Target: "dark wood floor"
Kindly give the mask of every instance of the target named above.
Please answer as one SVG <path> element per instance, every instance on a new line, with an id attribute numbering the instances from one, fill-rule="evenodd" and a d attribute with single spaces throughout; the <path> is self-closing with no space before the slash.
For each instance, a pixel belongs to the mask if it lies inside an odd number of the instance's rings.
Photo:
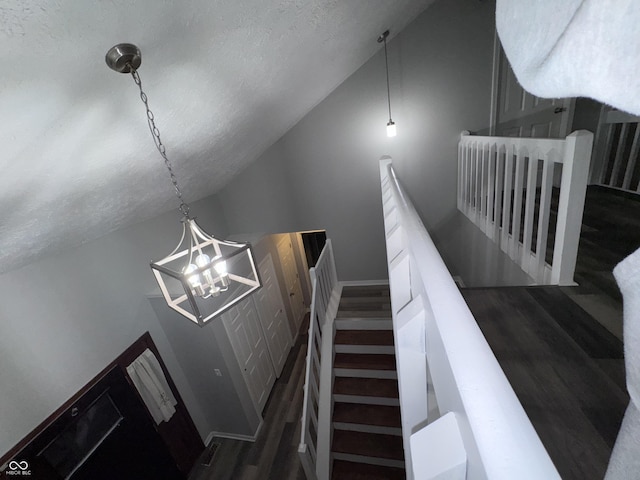
<path id="1" fill-rule="evenodd" d="M 622 338 L 622 300 L 612 273 L 614 266 L 640 246 L 640 202 L 637 197 L 601 187 L 588 187 L 575 278 L 579 285 L 575 287 L 528 287 L 464 289 L 463 294 L 496 356 L 563 479 L 602 479 L 628 400 L 625 384 Z"/>
<path id="2" fill-rule="evenodd" d="M 602 479 L 628 400 L 624 385 L 624 370 L 621 342 L 578 306 L 557 287 L 514 287 L 502 288 L 464 289 L 463 294 L 493 351 L 563 479 Z"/>
<path id="3" fill-rule="evenodd" d="M 308 313 L 301 326 L 300 334 L 289 355 L 280 378 L 276 382 L 264 410 L 264 423 L 256 441 L 250 442 L 215 437 L 212 441 L 219 444 L 210 466 L 198 464 L 192 471 L 188 480 L 305 480 L 305 476 L 298 458 L 297 450 L 300 439 L 300 422 L 302 407 L 305 362 L 307 346 Z"/>
<path id="4" fill-rule="evenodd" d="M 612 271 L 616 264 L 640 247 L 640 196 L 619 191 L 604 187 L 590 186 L 587 191 L 575 278 L 582 288 L 602 292 L 619 302 L 622 300 L 613 276 Z"/>

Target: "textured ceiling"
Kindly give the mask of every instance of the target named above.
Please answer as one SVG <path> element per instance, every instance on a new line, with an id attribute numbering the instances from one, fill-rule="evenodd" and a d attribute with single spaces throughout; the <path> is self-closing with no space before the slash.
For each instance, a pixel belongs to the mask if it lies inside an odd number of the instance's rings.
<path id="1" fill-rule="evenodd" d="M 187 202 L 215 192 L 273 143 L 380 48 L 375 39 L 387 27 L 395 34 L 413 19 L 433 0 L 196 0 L 188 2 L 103 0 L 85 1 L 59 0 L 3 0 L 0 4 L 0 273 L 16 268 L 52 252 L 83 243 L 121 227 L 153 217 L 177 206 L 162 161 L 153 147 L 135 84 L 130 76 L 110 71 L 103 60 L 109 47 L 128 41 L 141 47 L 143 61 L 139 72 Z"/>

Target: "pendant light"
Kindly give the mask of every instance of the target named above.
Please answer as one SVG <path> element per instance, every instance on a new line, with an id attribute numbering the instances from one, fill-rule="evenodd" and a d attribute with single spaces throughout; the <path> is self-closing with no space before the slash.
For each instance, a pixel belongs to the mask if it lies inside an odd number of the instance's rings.
<path id="1" fill-rule="evenodd" d="M 178 244 L 170 254 L 161 260 L 151 263 L 152 271 L 158 283 L 163 296 L 169 307 L 201 326 L 220 315 L 262 286 L 250 244 L 217 239 L 203 230 L 191 215 L 189 205 L 183 200 L 181 191 L 163 145 L 137 71 L 141 63 L 141 52 L 134 44 L 118 44 L 110 49 L 106 55 L 106 62 L 109 67 L 118 72 L 131 74 L 140 91 L 140 97 L 145 107 L 149 129 L 157 149 L 162 157 L 179 203 L 179 210 L 182 215 L 182 236 Z"/>
<path id="2" fill-rule="evenodd" d="M 389 30 L 385 30 L 377 39 L 378 43 L 384 43 L 385 63 L 387 88 L 388 100 L 389 120 L 387 124 L 387 137 L 395 137 L 397 134 L 396 124 L 393 121 L 391 117 L 391 104 L 390 99 L 389 76 L 388 62 L 387 51 L 387 38 L 389 34 Z"/>

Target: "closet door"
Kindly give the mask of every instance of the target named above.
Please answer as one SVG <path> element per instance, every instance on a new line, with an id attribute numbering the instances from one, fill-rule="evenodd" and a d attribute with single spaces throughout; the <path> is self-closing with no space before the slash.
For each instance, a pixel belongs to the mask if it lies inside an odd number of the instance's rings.
<path id="1" fill-rule="evenodd" d="M 275 273 L 275 269 L 271 255 L 267 254 L 265 258 L 260 261 L 258 267 L 263 285 L 254 295 L 262 327 L 277 377 L 280 376 L 292 344 L 292 339 L 285 312 L 280 289 Z"/>
<path id="2" fill-rule="evenodd" d="M 249 297 L 232 308 L 222 315 L 223 323 L 251 396 L 258 412 L 262 412 L 272 387 L 275 381 L 275 374 L 264 336 L 258 318 L 253 300 Z"/>

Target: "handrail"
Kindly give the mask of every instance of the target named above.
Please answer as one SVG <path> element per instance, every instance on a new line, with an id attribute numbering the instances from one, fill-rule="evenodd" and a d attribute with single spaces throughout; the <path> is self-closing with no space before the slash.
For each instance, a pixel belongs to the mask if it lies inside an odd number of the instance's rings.
<path id="1" fill-rule="evenodd" d="M 446 478 L 487 479 L 552 480 L 560 477 L 480 330 L 409 198 L 402 188 L 393 170 L 390 157 L 383 157 L 380 162 L 383 204 L 402 423 L 407 479 L 426 479 L 435 477 L 445 471 L 456 474 Z M 436 464 L 440 470 L 433 472 Z"/>
<path id="2" fill-rule="evenodd" d="M 539 284 L 572 285 L 577 253 L 593 138 L 592 132 L 582 130 L 575 132 L 563 139 L 550 139 L 472 136 L 465 132 L 461 135 L 458 154 L 458 208 Z M 547 264 L 546 256 L 550 225 L 553 218 L 551 213 L 552 189 L 556 185 L 560 190 L 552 260 Z M 554 174 L 557 163 L 563 172 L 559 183 Z M 537 216 L 537 229 L 534 223 Z"/>
<path id="3" fill-rule="evenodd" d="M 327 239 L 324 247 L 315 266 L 310 269 L 310 274 L 312 286 L 312 296 L 307 349 L 301 436 L 298 452 L 307 480 L 323 480 L 328 479 L 329 461 L 328 457 L 329 431 L 324 424 L 322 411 L 325 407 L 326 400 L 322 394 L 325 389 L 322 364 L 323 350 L 323 330 L 332 313 L 330 305 L 338 282 L 331 240 Z"/>

